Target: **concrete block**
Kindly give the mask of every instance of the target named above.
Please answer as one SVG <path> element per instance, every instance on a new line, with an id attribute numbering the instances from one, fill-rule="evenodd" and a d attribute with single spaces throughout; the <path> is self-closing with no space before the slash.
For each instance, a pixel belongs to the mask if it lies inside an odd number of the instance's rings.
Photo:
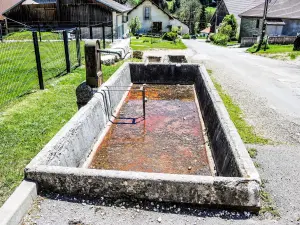
<path id="1" fill-rule="evenodd" d="M 0 209 L 0 225 L 18 225 L 31 207 L 33 203 L 37 197 L 37 187 L 35 183 L 33 182 L 23 181 L 17 188 L 7 201 L 4 204 Z"/>

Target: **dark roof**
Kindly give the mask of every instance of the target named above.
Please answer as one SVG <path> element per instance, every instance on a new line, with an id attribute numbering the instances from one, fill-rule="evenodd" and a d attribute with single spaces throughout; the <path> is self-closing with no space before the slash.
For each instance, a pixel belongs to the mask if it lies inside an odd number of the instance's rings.
<path id="1" fill-rule="evenodd" d="M 149 1 L 159 9 L 165 13 L 165 14 L 169 16 L 169 18 L 174 19 L 180 20 L 174 17 L 168 13 L 155 3 L 151 0 L 148 0 Z M 142 1 L 141 0 L 139 4 L 138 4 L 127 13 L 129 14 L 134 10 L 137 8 L 147 0 L 143 0 Z"/>
<path id="2" fill-rule="evenodd" d="M 98 2 L 103 4 L 104 5 L 105 5 L 110 8 L 118 12 L 125 13 L 123 12 L 127 12 L 131 10 L 132 9 L 125 5 L 123 5 L 121 4 L 112 0 L 95 0 Z"/>
<path id="3" fill-rule="evenodd" d="M 258 5 L 259 5 L 265 1 L 263 0 L 223 0 L 229 13 L 229 14 L 233 14 L 237 19 L 239 15 L 240 14 Z"/>
<path id="4" fill-rule="evenodd" d="M 268 13 L 267 18 L 272 18 L 291 19 L 300 19 L 300 1 L 298 0 L 272 0 L 270 4 L 269 2 Z M 239 15 L 241 17 L 254 17 L 263 18 L 264 4 L 261 4 L 249 10 L 244 12 Z"/>

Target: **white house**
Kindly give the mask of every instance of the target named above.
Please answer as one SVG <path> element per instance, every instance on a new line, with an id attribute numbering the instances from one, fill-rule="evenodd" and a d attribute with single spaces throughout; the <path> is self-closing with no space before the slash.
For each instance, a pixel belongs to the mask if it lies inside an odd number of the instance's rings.
<path id="1" fill-rule="evenodd" d="M 139 32 L 141 33 L 145 33 L 150 32 L 152 27 L 154 33 L 157 32 L 166 32 L 170 31 L 172 27 L 180 27 L 182 31 L 182 34 L 189 33 L 189 28 L 187 25 L 175 18 L 171 15 L 162 9 L 156 4 L 151 0 L 142 0 L 140 3 L 128 12 L 128 16 L 129 22 L 130 22 L 132 18 L 138 17 L 141 22 L 142 26 Z"/>

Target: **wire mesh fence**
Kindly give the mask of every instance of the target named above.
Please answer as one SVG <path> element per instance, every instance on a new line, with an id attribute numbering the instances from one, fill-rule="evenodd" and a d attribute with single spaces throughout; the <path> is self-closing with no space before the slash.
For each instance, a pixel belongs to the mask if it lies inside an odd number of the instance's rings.
<path id="1" fill-rule="evenodd" d="M 82 43 L 80 43 L 80 39 L 78 29 L 51 31 L 34 31 L 27 28 L 20 29 L 15 29 L 7 35 L 3 36 L 0 42 L 0 109 L 9 102 L 14 99 L 37 89 L 43 89 L 49 80 L 55 77 L 65 74 L 80 65 L 81 57 Z"/>

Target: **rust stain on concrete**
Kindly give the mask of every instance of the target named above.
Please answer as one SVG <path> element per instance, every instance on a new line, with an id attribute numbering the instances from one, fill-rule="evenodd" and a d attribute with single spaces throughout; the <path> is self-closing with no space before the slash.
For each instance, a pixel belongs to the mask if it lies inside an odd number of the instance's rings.
<path id="1" fill-rule="evenodd" d="M 148 100 L 146 104 L 146 119 L 143 118 L 142 96 L 142 92 L 130 92 L 123 105 L 117 119 L 99 147 L 90 168 L 111 170 L 134 171 L 162 173 L 204 175 L 211 175 L 208 162 L 203 131 L 200 121 L 194 95 L 194 86 L 188 85 L 174 86 L 176 85 L 146 85 L 146 96 Z M 135 85 L 131 88 L 138 89 L 140 85 Z"/>

